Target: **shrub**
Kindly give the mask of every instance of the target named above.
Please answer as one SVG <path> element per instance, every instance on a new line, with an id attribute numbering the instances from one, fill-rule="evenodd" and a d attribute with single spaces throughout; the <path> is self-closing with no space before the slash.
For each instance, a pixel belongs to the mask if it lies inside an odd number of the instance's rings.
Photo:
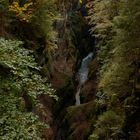
<path id="1" fill-rule="evenodd" d="M 41 77 L 40 72 L 39 73 L 40 69 L 35 61 L 32 51 L 26 49 L 22 47 L 23 42 L 15 40 L 5 40 L 4 38 L 0 38 L 0 139 L 4 140 L 19 139 L 32 139 L 37 140 L 41 139 L 41 130 L 43 129 L 45 125 L 40 122 L 39 121 L 37 117 L 31 112 L 32 110 L 38 102 L 38 96 L 42 94 L 47 94 L 52 97 L 56 99 L 57 98 L 54 94 L 54 91 L 46 81 L 46 80 Z"/>

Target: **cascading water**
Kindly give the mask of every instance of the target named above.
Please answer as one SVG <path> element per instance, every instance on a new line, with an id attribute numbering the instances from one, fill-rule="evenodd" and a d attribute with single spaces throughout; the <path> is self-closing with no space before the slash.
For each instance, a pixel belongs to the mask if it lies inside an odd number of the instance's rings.
<path id="1" fill-rule="evenodd" d="M 76 105 L 80 105 L 80 95 L 81 87 L 86 81 L 88 77 L 89 67 L 89 65 L 92 59 L 93 55 L 92 51 L 91 53 L 88 54 L 82 61 L 81 66 L 78 72 L 79 76 L 79 83 L 75 97 L 76 101 L 75 105 L 76 103 Z"/>
<path id="2" fill-rule="evenodd" d="M 77 91 L 75 96 L 76 102 L 75 104 L 78 105 L 80 105 L 80 96 L 81 86 L 78 86 Z"/>

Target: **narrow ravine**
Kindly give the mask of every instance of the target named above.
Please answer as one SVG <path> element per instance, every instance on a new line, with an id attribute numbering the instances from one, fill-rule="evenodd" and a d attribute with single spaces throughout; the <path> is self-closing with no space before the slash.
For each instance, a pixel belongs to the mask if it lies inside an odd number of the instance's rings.
<path id="1" fill-rule="evenodd" d="M 91 63 L 93 58 L 93 54 L 95 54 L 95 38 L 90 35 L 89 30 L 89 26 L 85 17 L 87 14 L 84 5 L 80 5 L 76 2 L 71 5 L 66 2 L 63 6 L 63 11 L 60 11 L 62 20 L 58 20 L 55 27 L 58 33 L 58 47 L 55 53 L 55 57 L 53 58 L 51 72 L 52 77 L 51 78 L 51 84 L 55 87 L 59 100 L 54 106 L 55 110 L 54 110 L 54 120 L 53 124 L 54 128 L 54 140 L 82 140 L 86 134 L 84 130 L 89 127 L 88 124 L 88 120 L 84 117 L 83 123 L 81 123 L 83 128 L 80 128 L 80 124 L 76 125 L 75 124 L 74 120 L 71 120 L 71 117 L 82 117 L 86 115 L 81 115 L 77 112 L 73 113 L 69 115 L 69 110 L 72 108 L 81 110 L 80 113 L 84 109 L 89 107 L 90 105 L 87 107 L 89 100 L 83 102 L 82 96 L 80 94 L 83 89 L 83 87 L 88 80 L 88 76 L 90 69 L 89 67 Z M 83 131 L 83 134 L 78 138 L 80 131 Z M 76 122 L 76 123 L 80 123 L 80 119 Z M 87 95 L 84 97 L 88 99 Z M 94 95 L 94 92 L 90 94 Z M 73 134 L 74 131 L 78 131 Z"/>

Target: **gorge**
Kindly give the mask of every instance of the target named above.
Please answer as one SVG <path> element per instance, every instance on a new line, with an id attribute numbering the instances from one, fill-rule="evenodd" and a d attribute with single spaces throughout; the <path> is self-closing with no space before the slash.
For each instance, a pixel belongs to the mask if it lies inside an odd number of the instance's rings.
<path id="1" fill-rule="evenodd" d="M 140 4 L 139 0 L 84 0 L 0 0 L 0 140 L 140 140 L 140 46 Z"/>

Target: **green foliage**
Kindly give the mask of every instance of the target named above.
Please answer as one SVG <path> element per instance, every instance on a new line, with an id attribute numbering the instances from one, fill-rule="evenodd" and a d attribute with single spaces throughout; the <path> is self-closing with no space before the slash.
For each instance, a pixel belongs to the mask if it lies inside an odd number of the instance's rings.
<path id="1" fill-rule="evenodd" d="M 100 66 L 102 70 L 100 71 L 100 75 L 102 75 L 102 72 L 105 71 L 108 66 L 109 59 L 112 57 L 112 51 L 114 47 L 112 43 L 112 37 L 115 33 L 113 29 L 112 31 L 113 25 L 112 21 L 114 17 L 114 16 L 118 15 L 118 12 L 120 1 L 107 0 L 106 1 L 100 0 L 102 1 L 95 0 L 88 3 L 87 7 L 89 7 L 89 17 L 88 15 L 89 24 L 91 25 L 91 29 L 90 30 L 92 35 L 96 37 L 97 40 L 99 40 L 97 45 L 98 49 L 98 59 L 100 62 Z M 105 64 L 106 62 L 106 65 L 101 65 L 103 64 Z"/>
<path id="2" fill-rule="evenodd" d="M 39 122 L 38 117 L 36 116 L 32 113 L 28 113 L 24 111 L 20 110 L 20 105 L 19 107 L 20 100 L 18 97 L 14 96 L 12 91 L 11 90 L 10 92 L 11 88 L 8 92 L 2 91 L 7 89 L 2 86 L 3 89 L 4 90 L 0 90 L 0 139 L 3 140 L 10 140 L 17 139 L 17 140 L 21 139 L 26 140 L 26 139 L 30 140 L 31 139 L 40 140 L 41 135 L 41 131 L 44 127 L 45 129 L 45 125 Z M 10 82 L 8 83 L 3 83 L 6 84 L 11 84 L 11 82 L 9 79 Z M 4 79 L 3 82 L 5 82 Z M 2 80 L 1 78 L 0 80 Z M 1 86 L 1 82 L 0 84 Z"/>
<path id="3" fill-rule="evenodd" d="M 0 13 L 3 12 L 5 12 L 8 8 L 8 0 L 0 0 Z"/>
<path id="4" fill-rule="evenodd" d="M 54 48 L 55 50 L 56 44 L 55 46 L 56 38 L 56 33 L 55 33 L 53 28 L 53 24 L 57 17 L 57 11 L 55 3 L 54 5 L 54 0 L 36 0 L 34 8 L 35 10 L 32 17 L 31 22 L 32 26 L 36 27 L 35 28 L 35 34 L 38 38 L 43 37 L 44 37 L 47 44 L 46 53 L 48 52 L 48 53 L 52 51 Z"/>
<path id="5" fill-rule="evenodd" d="M 22 47 L 22 43 L 21 41 L 13 40 L 5 40 L 4 38 L 0 38 L 0 139 L 3 140 L 21 139 L 28 140 L 32 139 L 36 140 L 40 140 L 41 138 L 41 132 L 45 125 L 39 122 L 38 117 L 34 115 L 35 114 L 28 112 L 27 114 L 26 108 L 29 104 L 32 106 L 30 111 L 34 108 L 37 102 L 37 97 L 42 94 L 47 94 L 52 97 L 56 99 L 57 98 L 54 94 L 54 90 L 51 88 L 49 84 L 47 84 L 45 79 L 43 79 L 39 73 L 40 68 L 36 63 L 32 53 L 32 51 L 27 50 Z M 24 97 L 27 96 L 28 100 Z"/>
<path id="6" fill-rule="evenodd" d="M 140 9 L 140 5 L 138 0 L 130 1 L 132 0 L 125 1 L 121 0 L 117 1 L 113 4 L 112 1 L 106 1 L 100 0 L 102 1 L 92 1 L 93 7 L 89 13 L 90 22 L 92 34 L 95 35 L 98 41 L 98 59 L 100 63 L 99 76 L 98 90 L 104 95 L 104 98 L 100 97 L 97 103 L 105 102 L 107 110 L 102 114 L 98 114 L 99 116 L 92 135 L 91 134 L 91 139 L 112 139 L 117 140 L 122 139 L 117 131 L 121 132 L 124 126 L 128 126 L 127 122 L 131 121 L 130 118 L 136 122 L 133 114 L 137 112 L 137 109 L 139 105 L 135 100 L 140 100 L 138 96 L 134 93 L 138 92 L 136 91 L 138 83 L 137 77 L 139 76 L 138 72 L 140 56 L 140 51 L 139 47 L 140 39 L 140 24 L 139 19 L 140 15 L 139 13 Z M 109 121 L 113 117 L 116 120 L 118 116 L 118 121 L 114 121 L 113 120 L 111 125 L 117 127 L 117 128 L 114 138 L 114 132 L 112 131 L 108 132 L 106 129 L 107 124 L 110 124 Z M 127 133 L 131 133 L 131 131 L 136 131 L 127 128 Z M 104 121 L 107 121 L 106 126 L 104 126 Z M 121 121 L 120 117 L 121 114 L 123 116 Z M 134 103 L 136 108 L 134 110 Z M 130 114 L 127 113 L 128 109 Z M 112 116 L 111 115 L 110 111 L 112 112 Z M 106 117 L 109 115 L 108 119 Z"/>
<path id="7" fill-rule="evenodd" d="M 46 57 L 48 61 L 50 60 L 52 53 L 57 46 L 56 45 L 56 33 L 54 30 L 53 25 L 56 20 L 57 16 L 57 11 L 55 3 L 55 0 L 37 0 L 23 1 L 19 1 L 15 0 L 9 4 L 9 11 L 7 8 L 8 15 L 5 16 L 7 17 L 8 19 L 10 14 L 11 25 L 10 23 L 9 28 L 13 34 L 15 36 L 21 40 L 23 40 L 27 45 L 27 47 L 34 49 L 35 57 L 41 57 L 37 55 L 42 55 L 44 58 L 41 59 L 46 59 Z M 38 52 L 41 48 L 42 52 Z M 40 58 L 39 59 L 39 61 L 42 61 Z M 35 49 L 36 50 L 38 51 L 35 52 Z M 16 27 L 16 32 L 15 30 Z"/>
<path id="8" fill-rule="evenodd" d="M 103 140 L 101 139 L 108 140 L 119 140 L 118 135 L 119 135 L 123 132 L 121 132 L 121 128 L 123 121 L 123 116 L 120 116 L 115 113 L 116 112 L 110 111 L 108 111 L 103 114 L 104 115 L 99 116 L 99 118 L 95 126 L 96 128 L 94 132 L 90 137 L 89 140 Z"/>
<path id="9" fill-rule="evenodd" d="M 88 15 L 89 23 L 90 25 L 94 27 L 91 27 L 91 33 L 92 33 L 97 37 L 103 39 L 111 38 L 108 35 L 109 32 L 111 32 L 112 24 L 112 22 L 111 22 L 113 18 L 117 13 L 118 9 L 118 0 L 117 2 L 112 0 L 108 0 L 104 1 L 103 0 L 99 1 L 100 0 L 94 0 L 96 1 L 91 1 L 89 4 L 91 8 L 93 5 L 93 8 L 89 9 L 89 17 Z"/>
<path id="10" fill-rule="evenodd" d="M 46 81 L 44 78 L 43 80 L 41 76 L 39 73 L 40 68 L 35 61 L 35 59 L 33 56 L 32 51 L 25 49 L 21 46 L 22 42 L 20 41 L 4 40 L 6 39 L 1 38 L 0 41 L 0 65 L 6 68 L 10 69 L 11 74 L 15 75 L 13 77 L 13 78 L 16 83 L 17 88 L 22 89 L 22 91 L 26 92 L 26 94 L 27 94 L 34 99 L 36 99 L 38 95 L 45 94 L 45 93 L 56 98 L 56 96 L 52 94 L 50 94 L 54 92 L 47 83 L 45 85 Z"/>

